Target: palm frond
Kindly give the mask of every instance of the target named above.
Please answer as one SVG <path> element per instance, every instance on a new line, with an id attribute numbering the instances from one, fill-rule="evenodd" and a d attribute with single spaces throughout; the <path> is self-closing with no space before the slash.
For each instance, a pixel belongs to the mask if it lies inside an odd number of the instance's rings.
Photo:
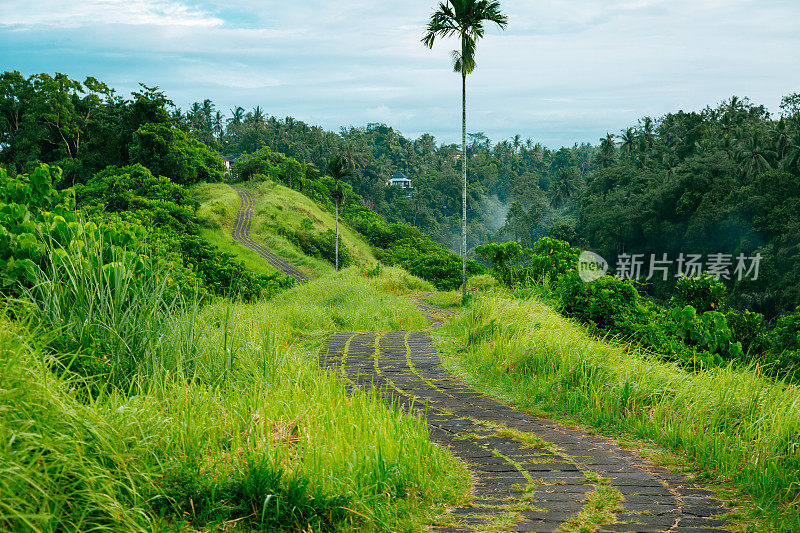
<path id="1" fill-rule="evenodd" d="M 451 54 L 455 71 L 464 74 L 469 74 L 475 69 L 476 41 L 485 35 L 484 21 L 494 22 L 501 29 L 505 28 L 508 21 L 507 16 L 500 12 L 500 3 L 495 0 L 448 0 L 440 3 L 437 9 L 432 15 L 421 42 L 431 49 L 436 39 L 454 36 L 461 36 L 461 50 Z"/>

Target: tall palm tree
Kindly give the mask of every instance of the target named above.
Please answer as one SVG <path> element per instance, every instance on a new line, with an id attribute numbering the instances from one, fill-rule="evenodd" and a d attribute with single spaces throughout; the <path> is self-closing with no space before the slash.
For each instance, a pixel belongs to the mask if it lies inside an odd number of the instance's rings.
<path id="1" fill-rule="evenodd" d="M 216 111 L 213 117 L 213 132 L 215 136 L 220 140 L 224 131 L 223 124 L 225 120 L 224 115 L 220 111 Z"/>
<path id="2" fill-rule="evenodd" d="M 265 119 L 264 115 L 263 110 L 260 106 L 256 106 L 253 110 L 251 120 L 252 124 L 256 126 L 265 127 Z"/>
<path id="3" fill-rule="evenodd" d="M 600 153 L 601 167 L 606 168 L 612 164 L 614 158 L 614 154 L 616 150 L 616 145 L 613 134 L 607 133 L 605 137 L 600 139 Z"/>
<path id="4" fill-rule="evenodd" d="M 187 111 L 187 118 L 191 126 L 194 131 L 202 131 L 202 108 L 199 102 L 194 102 L 191 107 L 189 111 Z"/>
<path id="5" fill-rule="evenodd" d="M 641 120 L 640 133 L 641 139 L 643 143 L 645 151 L 649 152 L 653 147 L 655 135 L 655 125 L 653 119 L 648 116 Z"/>
<path id="6" fill-rule="evenodd" d="M 793 135 L 788 141 L 785 155 L 781 162 L 783 167 L 787 170 L 795 169 L 800 171 L 800 132 Z"/>
<path id="7" fill-rule="evenodd" d="M 634 129 L 630 127 L 624 130 L 621 130 L 621 135 L 618 136 L 621 142 L 621 151 L 626 154 L 630 157 L 632 154 L 634 148 L 634 144 L 636 139 Z"/>
<path id="8" fill-rule="evenodd" d="M 761 140 L 757 131 L 753 131 L 751 135 L 743 142 L 739 152 L 742 169 L 744 176 L 748 178 L 772 168 L 767 158 L 776 155 L 773 151 L 764 148 L 761 142 Z"/>
<path id="9" fill-rule="evenodd" d="M 334 201 L 335 207 L 335 268 L 338 273 L 339 267 L 339 256 L 338 252 L 339 248 L 338 228 L 339 224 L 339 207 L 341 202 L 344 198 L 344 188 L 341 179 L 350 175 L 352 171 L 348 160 L 339 154 L 326 161 L 328 174 L 335 179 L 334 187 L 331 191 L 331 196 Z"/>
<path id="10" fill-rule="evenodd" d="M 782 116 L 777 124 L 769 132 L 774 135 L 774 139 L 777 157 L 779 161 L 784 157 L 787 148 L 788 148 L 790 139 L 789 136 L 789 129 L 784 118 Z"/>
<path id="11" fill-rule="evenodd" d="M 556 172 L 551 185 L 551 195 L 554 206 L 561 207 L 570 199 L 577 189 L 577 177 L 575 167 L 563 167 Z"/>
<path id="12" fill-rule="evenodd" d="M 213 114 L 215 109 L 215 105 L 213 103 L 210 99 L 205 99 L 202 104 L 202 119 L 205 133 L 210 133 L 212 129 L 213 121 Z"/>
<path id="13" fill-rule="evenodd" d="M 244 108 L 237 106 L 236 108 L 231 110 L 232 117 L 228 120 L 230 124 L 237 125 L 241 124 L 244 120 L 245 112 Z"/>
<path id="14" fill-rule="evenodd" d="M 460 50 L 451 51 L 454 71 L 462 75 L 462 150 L 461 154 L 462 166 L 462 296 L 466 299 L 466 267 L 467 233 L 466 215 L 467 211 L 466 142 L 466 76 L 474 71 L 477 41 L 484 36 L 484 21 L 493 22 L 502 30 L 507 26 L 508 17 L 500 12 L 500 3 L 495 0 L 447 0 L 439 3 L 438 7 L 431 16 L 422 43 L 429 48 L 433 47 L 436 38 L 444 38 L 456 36 L 460 39 Z"/>

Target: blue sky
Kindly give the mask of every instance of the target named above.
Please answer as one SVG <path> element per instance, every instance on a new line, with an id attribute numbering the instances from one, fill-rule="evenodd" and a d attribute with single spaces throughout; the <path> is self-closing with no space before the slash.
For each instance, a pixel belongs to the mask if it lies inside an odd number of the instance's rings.
<path id="1" fill-rule="evenodd" d="M 179 107 L 210 97 L 226 115 L 235 104 L 249 109 L 260 104 L 270 115 L 291 116 L 335 131 L 342 126 L 384 122 L 413 137 L 428 131 L 447 143 L 460 139 L 460 78 L 451 72 L 449 54 L 456 42 L 439 42 L 431 52 L 418 43 L 435 0 L 384 2 L 358 0 L 281 2 L 258 0 L 189 2 L 182 0 L 83 0 L 79 2 L 48 0 L 0 0 L 0 68 L 28 73 L 61 71 L 79 79 L 91 74 L 126 94 L 141 82 L 163 88 Z M 518 134 L 553 147 L 586 141 L 595 143 L 608 131 L 615 133 L 646 115 L 657 116 L 669 111 L 700 109 L 736 94 L 777 111 L 781 96 L 800 91 L 800 0 L 501 0 L 511 22 L 504 33 L 491 28 L 479 46 L 476 72 L 468 78 L 469 132 L 483 131 L 494 141 Z"/>

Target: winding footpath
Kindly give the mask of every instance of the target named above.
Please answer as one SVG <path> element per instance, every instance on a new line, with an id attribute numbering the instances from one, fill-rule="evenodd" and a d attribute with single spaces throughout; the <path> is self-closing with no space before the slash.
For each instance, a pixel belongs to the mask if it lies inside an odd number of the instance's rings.
<path id="1" fill-rule="evenodd" d="M 254 210 L 256 203 L 250 192 L 242 188 L 230 185 L 231 188 L 236 191 L 240 199 L 240 206 L 237 212 L 235 222 L 231 232 L 232 238 L 244 246 L 253 250 L 269 264 L 277 270 L 299 282 L 305 281 L 309 279 L 305 274 L 290 264 L 262 245 L 254 242 L 250 236 L 250 232 Z"/>
<path id="2" fill-rule="evenodd" d="M 634 452 L 621 447 L 613 440 L 520 412 L 465 385 L 442 366 L 428 330 L 375 333 L 339 333 L 328 337 L 321 348 L 320 365 L 339 371 L 354 386 L 377 390 L 388 401 L 399 403 L 412 413 L 426 418 L 431 440 L 465 463 L 475 479 L 470 506 L 451 509 L 428 528 L 432 531 L 456 533 L 478 531 L 554 532 L 584 509 L 592 495 L 604 488 L 622 495 L 621 510 L 615 514 L 615 523 L 600 525 L 598 532 L 635 532 L 706 533 L 727 531 L 731 523 L 717 516 L 728 511 L 712 491 L 693 483 L 687 476 L 647 463 Z M 249 237 L 255 202 L 249 191 L 233 186 L 242 201 L 232 233 L 234 239 L 257 253 L 278 270 L 302 283 L 309 277 Z M 440 326 L 444 311 L 427 303 L 421 295 L 414 302 L 433 328 Z"/>
<path id="3" fill-rule="evenodd" d="M 530 415 L 512 408 L 467 386 L 442 367 L 428 330 L 378 333 L 339 333 L 328 338 L 321 349 L 320 365 L 340 371 L 353 385 L 367 389 L 376 388 L 388 401 L 400 403 L 411 412 L 425 417 L 430 430 L 430 438 L 465 463 L 475 478 L 472 503 L 468 506 L 452 509 L 428 529 L 432 531 L 449 532 L 485 531 L 554 532 L 583 509 L 588 495 L 603 486 L 612 487 L 622 495 L 621 510 L 615 514 L 616 522 L 599 526 L 599 532 L 642 532 L 706 533 L 726 531 L 731 522 L 715 517 L 728 511 L 712 491 L 695 484 L 687 476 L 647 463 L 633 451 L 624 449 L 612 440 Z M 416 303 L 421 312 L 437 328 L 441 311 L 419 297 Z"/>

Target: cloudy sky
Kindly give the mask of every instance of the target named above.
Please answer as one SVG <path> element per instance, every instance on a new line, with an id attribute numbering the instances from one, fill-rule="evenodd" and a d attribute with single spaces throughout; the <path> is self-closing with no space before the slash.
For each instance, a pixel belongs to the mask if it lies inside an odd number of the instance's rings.
<path id="1" fill-rule="evenodd" d="M 384 2 L 357 0 L 279 2 L 270 0 L 207 1 L 165 0 L 0 0 L 0 68 L 28 73 L 60 71 L 80 79 L 91 74 L 126 94 L 141 82 L 162 87 L 181 108 L 208 97 L 226 114 L 237 104 L 249 109 L 260 104 L 270 115 L 291 116 L 335 130 L 342 126 L 384 122 L 413 137 L 428 131 L 442 141 L 457 141 L 460 130 L 460 78 L 451 72 L 449 54 L 456 42 L 439 42 L 431 52 L 418 42 L 435 0 Z M 608 131 L 615 132 L 645 115 L 658 116 L 668 111 L 701 109 L 734 95 L 745 96 L 777 113 L 781 96 L 800 91 L 800 0 L 501 0 L 510 22 L 506 32 L 490 29 L 479 46 L 476 72 L 468 78 L 469 132 L 483 131 L 495 141 L 518 133 L 553 147 L 585 141 L 595 142 Z"/>

